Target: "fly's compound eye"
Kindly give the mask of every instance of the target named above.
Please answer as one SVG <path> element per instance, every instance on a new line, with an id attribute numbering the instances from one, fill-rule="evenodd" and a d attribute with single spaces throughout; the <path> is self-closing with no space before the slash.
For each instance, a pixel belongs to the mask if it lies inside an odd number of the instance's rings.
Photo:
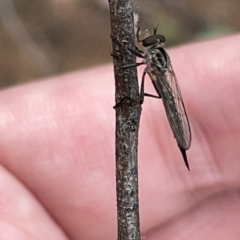
<path id="1" fill-rule="evenodd" d="M 159 43 L 164 43 L 165 41 L 165 37 L 162 35 L 156 35 L 156 37 L 159 41 Z"/>
<path id="2" fill-rule="evenodd" d="M 156 44 L 160 44 L 165 42 L 165 37 L 162 35 L 156 35 L 154 36 L 150 36 L 146 38 L 143 41 L 142 39 L 142 43 L 144 47 L 148 47 Z"/>
<path id="3" fill-rule="evenodd" d="M 150 36 L 148 37 L 143 40 L 142 41 L 143 46 L 145 47 L 149 47 L 150 46 L 158 43 L 158 38 L 157 40 L 156 36 Z"/>

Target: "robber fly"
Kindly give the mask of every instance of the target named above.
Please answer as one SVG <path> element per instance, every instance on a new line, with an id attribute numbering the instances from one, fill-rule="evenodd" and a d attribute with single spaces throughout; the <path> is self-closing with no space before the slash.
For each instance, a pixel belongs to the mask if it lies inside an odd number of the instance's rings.
<path id="1" fill-rule="evenodd" d="M 144 100 L 144 96 L 149 96 L 158 98 L 162 98 L 167 117 L 175 138 L 177 142 L 179 148 L 182 154 L 186 167 L 190 170 L 187 158 L 186 151 L 190 148 L 191 142 L 191 132 L 189 123 L 185 108 L 180 90 L 178 84 L 177 79 L 172 67 L 169 56 L 162 46 L 165 41 L 165 37 L 161 35 L 157 34 L 157 28 L 154 28 L 154 34 L 145 38 L 145 39 L 140 40 L 139 35 L 140 28 L 138 28 L 136 36 L 139 43 L 140 41 L 145 49 L 144 53 L 135 46 L 135 49 L 127 49 L 132 53 L 137 56 L 144 59 L 141 63 L 128 64 L 122 67 L 122 69 L 130 68 L 140 66 L 138 65 L 146 64 L 146 67 L 142 76 L 142 80 L 140 92 L 140 103 L 142 104 Z M 150 77 L 154 87 L 159 96 L 155 96 L 150 94 L 144 93 L 144 83 L 146 72 Z"/>

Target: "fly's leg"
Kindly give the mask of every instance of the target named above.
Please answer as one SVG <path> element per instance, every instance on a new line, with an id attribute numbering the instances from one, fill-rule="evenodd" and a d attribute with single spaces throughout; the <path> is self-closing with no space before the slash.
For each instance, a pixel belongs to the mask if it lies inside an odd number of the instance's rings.
<path id="1" fill-rule="evenodd" d="M 135 46 L 136 49 L 127 48 L 128 52 L 129 51 L 136 56 L 142 58 L 144 58 L 144 56 L 139 49 Z M 138 67 L 140 65 L 145 64 L 145 62 L 140 62 L 142 63 L 136 63 L 128 64 L 124 66 L 121 67 L 121 69 L 131 68 L 134 67 Z"/>
<path id="2" fill-rule="evenodd" d="M 144 55 L 142 53 L 142 51 L 141 51 L 135 46 L 136 49 L 127 48 L 128 52 L 129 51 L 136 56 L 142 58 L 144 58 Z"/>
<path id="3" fill-rule="evenodd" d="M 126 50 L 127 50 L 136 56 L 142 58 L 144 58 L 143 52 L 136 47 L 138 46 L 135 46 L 135 49 L 132 49 L 127 47 Z M 144 62 L 140 62 L 142 63 L 136 63 L 128 64 L 126 65 L 121 67 L 121 69 L 125 69 L 139 66 L 140 65 L 144 64 Z M 114 40 L 113 41 L 120 45 L 124 45 L 122 46 L 126 47 L 122 42 L 122 44 L 118 42 L 116 38 L 113 36 L 110 37 Z M 117 59 L 119 59 L 119 57 L 114 55 L 115 54 L 109 54 L 113 57 Z"/>
<path id="4" fill-rule="evenodd" d="M 140 93 L 140 103 L 141 105 L 144 101 L 144 96 L 156 98 L 159 98 L 157 99 L 161 98 L 161 96 L 157 96 L 150 94 L 144 92 L 144 88 L 145 78 L 147 72 L 145 68 L 143 75 L 142 74 L 142 79 Z"/>
<path id="5" fill-rule="evenodd" d="M 133 101 L 135 104 L 139 104 L 139 102 L 134 99 L 131 98 L 127 96 L 124 96 L 118 103 L 117 102 L 115 106 L 112 107 L 115 109 L 120 105 L 125 102 L 127 103 L 128 101 L 130 106 L 131 103 L 132 104 Z"/>
<path id="6" fill-rule="evenodd" d="M 121 67 L 121 69 L 125 69 L 129 68 L 138 67 L 140 65 L 144 64 L 144 62 L 140 62 L 142 63 L 136 63 L 128 64 L 124 66 Z"/>
<path id="7" fill-rule="evenodd" d="M 147 71 L 146 73 L 146 69 L 145 68 L 143 75 L 142 74 L 142 79 L 140 91 L 140 103 L 141 105 L 144 101 L 144 94 L 145 96 L 144 91 L 144 84 L 145 78 Z"/>
<path id="8" fill-rule="evenodd" d="M 135 45 L 135 50 L 140 53 L 142 54 L 145 53 L 141 50 Z"/>
<path id="9" fill-rule="evenodd" d="M 114 36 L 111 36 L 112 40 L 117 44 L 122 46 L 126 48 L 125 49 L 129 51 L 135 55 L 141 58 L 144 58 L 143 52 L 139 49 L 137 48 L 139 47 L 135 46 L 135 49 L 134 49 L 127 47 L 126 46 L 124 43 L 120 43 Z"/>
<path id="10" fill-rule="evenodd" d="M 161 99 L 161 97 L 150 94 L 146 93 L 144 93 L 144 96 L 156 98 Z"/>
<path id="11" fill-rule="evenodd" d="M 123 97 L 117 104 L 116 102 L 116 105 L 112 107 L 115 109 L 121 104 L 127 100 L 130 99 L 128 96 Z"/>
<path id="12" fill-rule="evenodd" d="M 137 27 L 137 31 L 136 36 L 138 42 L 142 42 L 142 40 L 140 40 L 139 34 L 140 30 L 140 27 Z"/>

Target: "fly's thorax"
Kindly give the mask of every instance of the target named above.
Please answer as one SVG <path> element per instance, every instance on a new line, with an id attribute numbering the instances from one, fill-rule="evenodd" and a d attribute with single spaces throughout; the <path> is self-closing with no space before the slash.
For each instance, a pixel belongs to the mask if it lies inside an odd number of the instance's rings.
<path id="1" fill-rule="evenodd" d="M 154 64 L 148 64 L 147 69 L 147 71 L 152 81 L 158 81 L 159 79 L 159 74 L 161 74 L 161 72 L 160 72 L 158 67 Z"/>
<path id="2" fill-rule="evenodd" d="M 167 69 L 169 64 L 169 58 L 166 52 L 163 48 L 157 46 L 153 46 L 150 48 L 146 49 L 145 58 L 146 58 L 146 62 L 151 65 L 155 65 L 160 70 Z"/>

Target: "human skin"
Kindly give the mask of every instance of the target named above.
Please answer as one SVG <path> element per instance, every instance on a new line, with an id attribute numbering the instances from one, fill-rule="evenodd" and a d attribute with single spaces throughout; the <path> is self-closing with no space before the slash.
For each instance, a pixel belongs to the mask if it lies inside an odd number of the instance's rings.
<path id="1" fill-rule="evenodd" d="M 110 240 L 117 239 L 117 225 L 116 214 L 114 136 L 115 119 L 114 102 L 114 80 L 112 64 L 76 72 L 6 89 L 0 92 L 0 229 L 0 239 L 27 240 L 31 239 L 72 240 Z M 149 240 L 190 240 L 215 239 L 238 240 L 240 235 L 240 124 L 240 34 L 215 40 L 191 44 L 168 50 L 181 90 L 191 126 L 192 134 L 192 147 L 187 151 L 191 172 L 187 170 L 168 123 L 161 100 L 152 98 L 145 98 L 140 125 L 139 150 L 139 169 L 140 215 L 142 236 Z M 148 93 L 154 93 L 150 80 L 145 82 Z M 139 67 L 140 75 L 143 69 Z"/>

